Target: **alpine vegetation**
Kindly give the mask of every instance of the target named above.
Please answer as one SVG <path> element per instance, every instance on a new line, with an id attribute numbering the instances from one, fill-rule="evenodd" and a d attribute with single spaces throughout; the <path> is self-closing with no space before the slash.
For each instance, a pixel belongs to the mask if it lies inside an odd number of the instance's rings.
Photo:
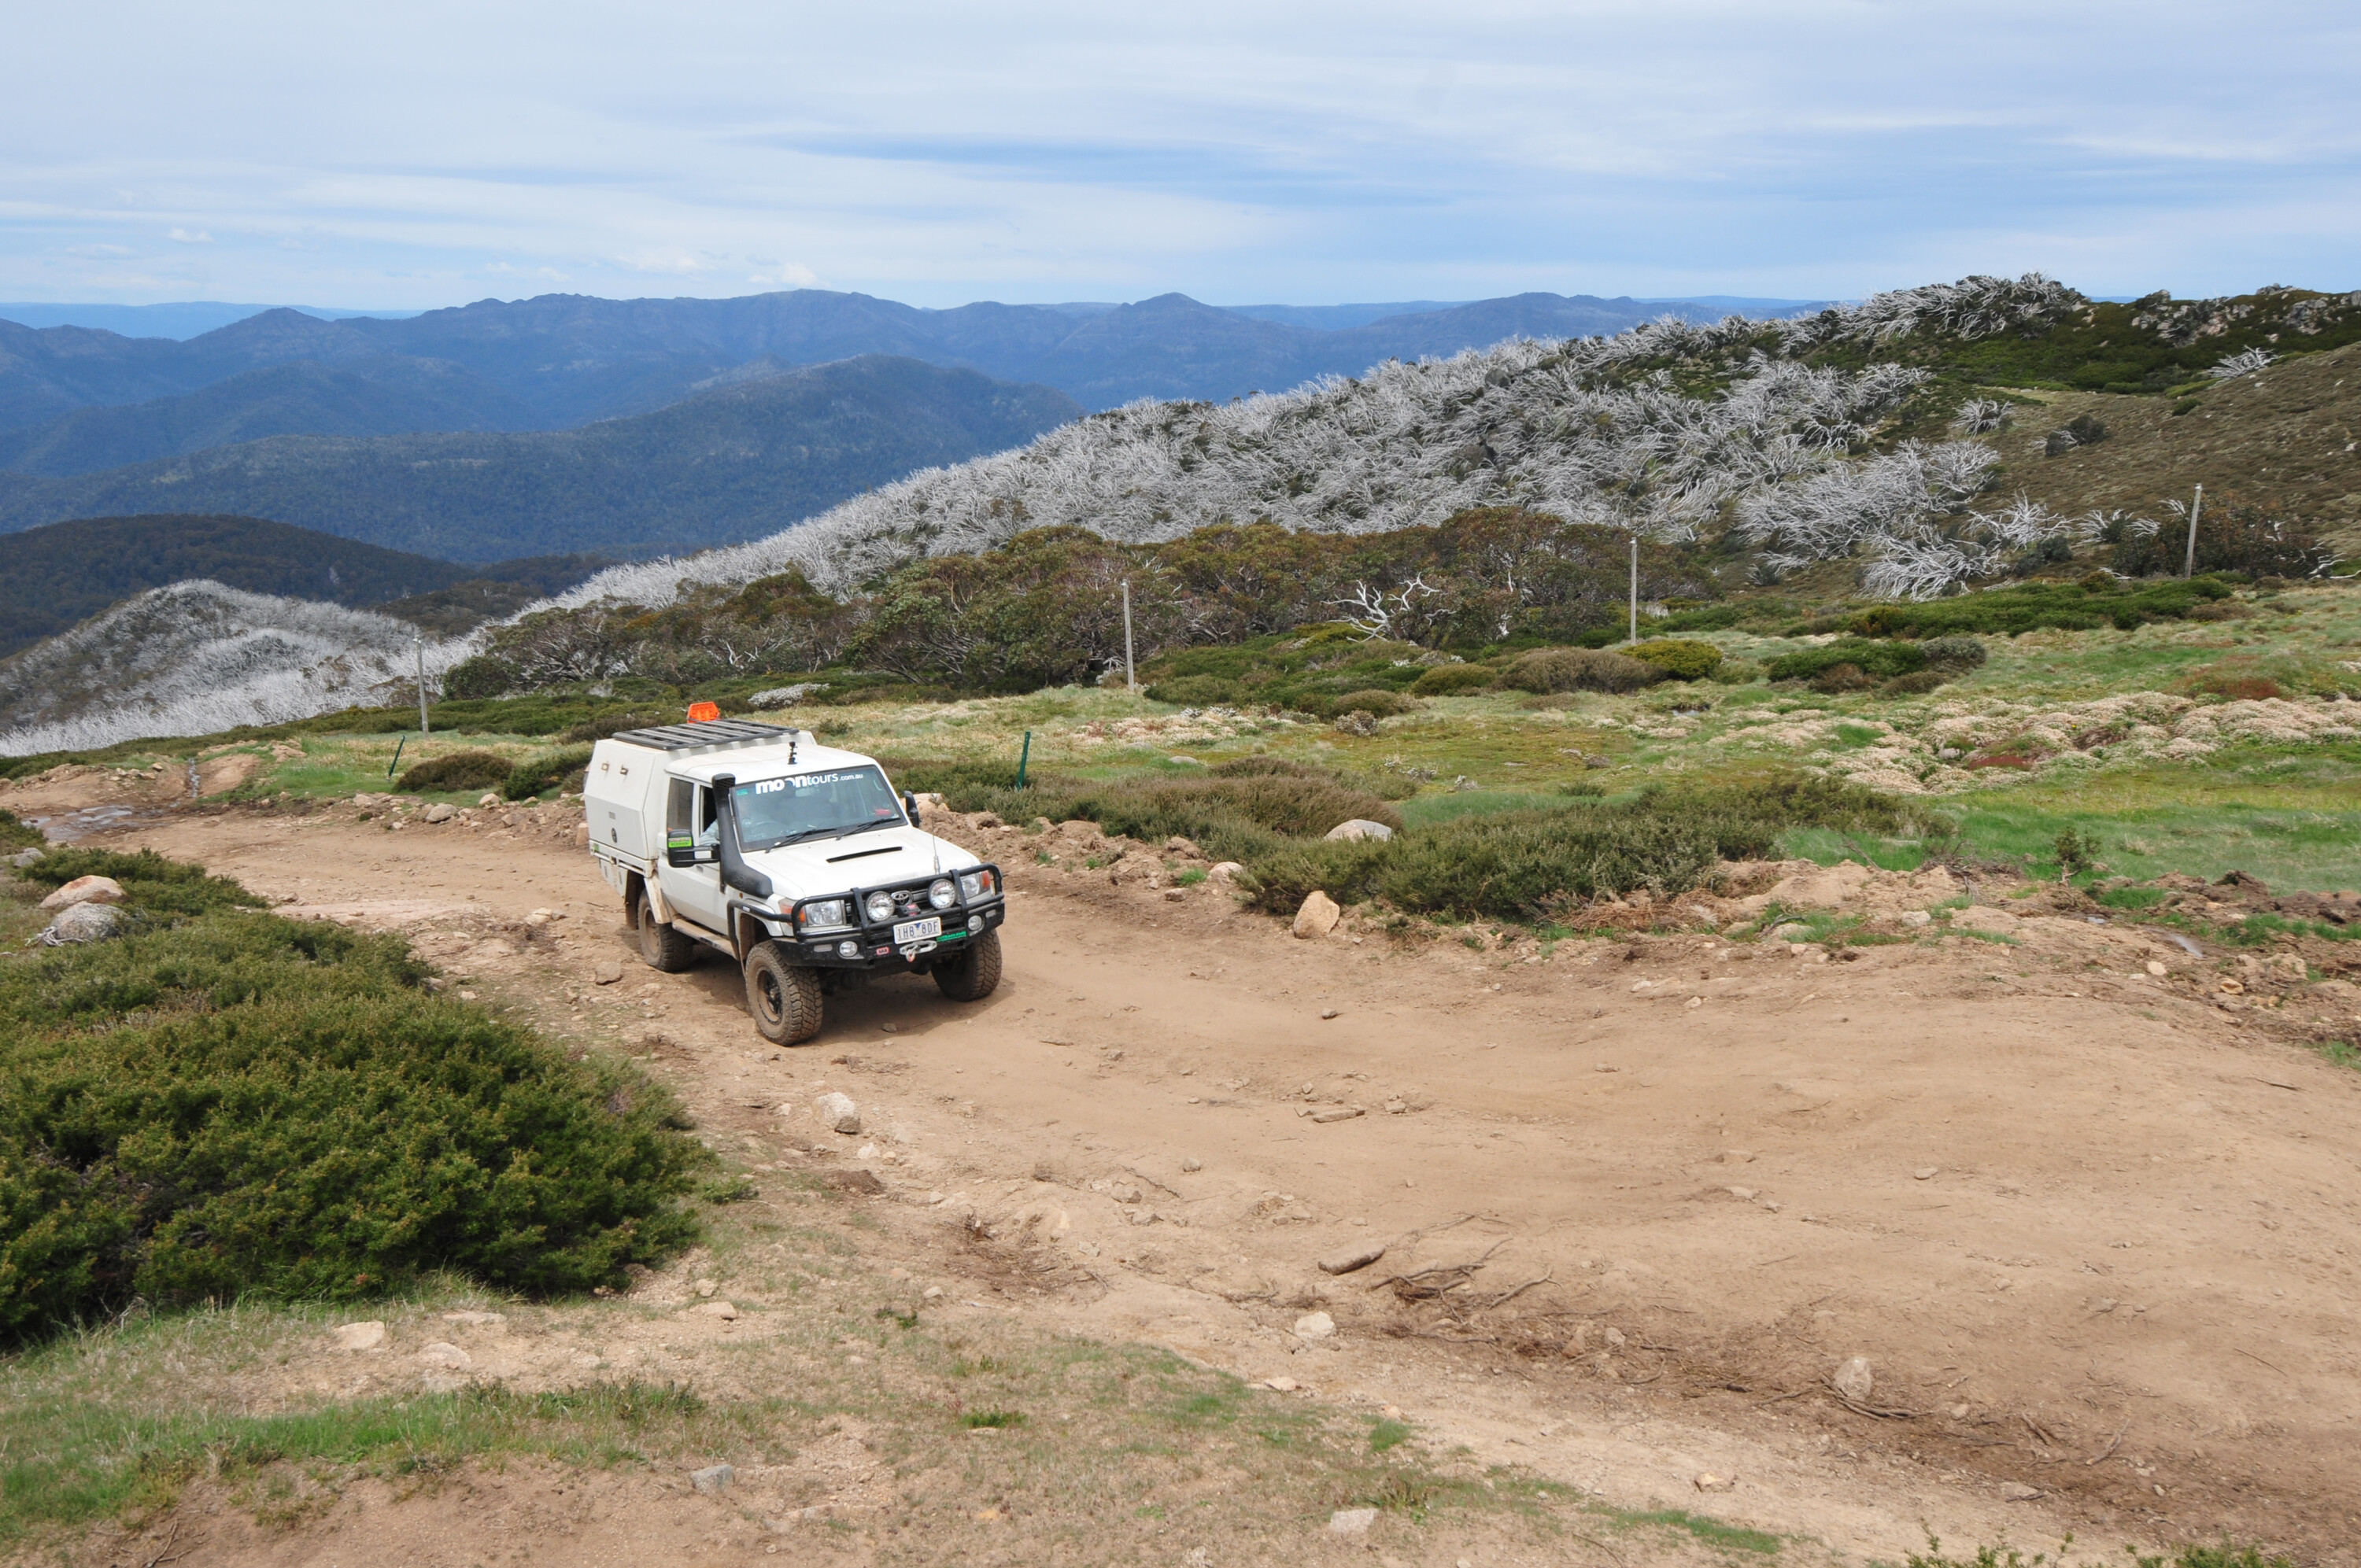
<path id="1" fill-rule="evenodd" d="M 249 593 L 199 579 L 149 590 L 0 664 L 0 756 L 96 748 L 144 736 L 205 734 L 239 725 L 277 723 L 347 707 L 400 701 L 415 694 L 414 628 L 392 618 L 330 604 Z M 427 643 L 423 650 L 429 684 L 471 650 L 456 641 Z"/>

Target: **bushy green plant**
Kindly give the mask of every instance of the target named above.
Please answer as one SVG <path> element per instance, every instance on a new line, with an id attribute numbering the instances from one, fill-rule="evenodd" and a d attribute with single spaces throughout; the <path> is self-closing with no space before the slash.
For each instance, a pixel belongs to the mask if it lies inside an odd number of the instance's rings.
<path id="1" fill-rule="evenodd" d="M 566 788 L 578 792 L 593 749 L 584 744 L 538 754 L 514 765 L 500 784 L 500 794 L 508 800 L 517 801 Z"/>
<path id="2" fill-rule="evenodd" d="M 1865 676 L 1890 679 L 1923 669 L 1928 661 L 1921 644 L 1902 641 L 1849 637 L 1781 656 L 1769 663 L 1767 673 L 1771 681 L 1808 680 L 1839 665 L 1850 665 Z"/>
<path id="3" fill-rule="evenodd" d="M 658 1260 L 694 1232 L 676 1199 L 708 1156 L 677 1130 L 680 1113 L 664 1090 L 620 1068 L 574 1061 L 528 1031 L 425 989 L 425 970 L 401 940 L 229 907 L 219 880 L 193 872 L 137 879 L 211 905 L 177 924 L 148 924 L 113 942 L 50 950 L 0 967 L 0 1340 L 22 1342 L 145 1301 L 157 1306 L 246 1296 L 336 1300 L 377 1295 L 439 1267 L 461 1270 L 494 1287 L 545 1294 L 618 1281 L 626 1264 Z"/>
<path id="4" fill-rule="evenodd" d="M 170 860 L 148 849 L 128 853 L 71 845 L 51 849 L 19 875 L 38 884 L 53 888 L 85 875 L 106 876 L 125 889 L 124 910 L 133 920 L 170 922 L 221 911 L 263 907 L 265 902 L 231 879 L 212 876 L 201 865 Z"/>
<path id="5" fill-rule="evenodd" d="M 1390 690 L 1372 688 L 1347 693 L 1336 698 L 1333 705 L 1338 713 L 1366 712 L 1378 718 L 1392 717 L 1415 710 L 1420 705 L 1413 699 Z"/>
<path id="6" fill-rule="evenodd" d="M 1944 669 L 1929 668 L 1888 680 L 1880 689 L 1882 696 L 1899 697 L 1921 695 L 1934 691 L 1949 682 L 1949 676 Z"/>
<path id="7" fill-rule="evenodd" d="M 2078 583 L 2027 583 L 1923 602 L 1886 603 L 1810 620 L 1790 630 L 1789 635 L 1848 632 L 1860 637 L 1911 637 L 1932 640 L 1954 633 L 2012 636 L 2039 629 L 2092 630 L 2112 624 L 2125 630 L 2147 620 L 2186 619 L 2199 606 L 2231 597 L 2233 585 L 2213 576 L 2150 583 L 2121 594 L 2096 596 L 2085 592 Z"/>
<path id="8" fill-rule="evenodd" d="M 25 824 L 12 812 L 0 807 L 0 850 L 14 851 L 24 848 L 39 846 L 45 841 L 42 833 Z"/>
<path id="9" fill-rule="evenodd" d="M 1094 820 L 1104 831 L 1158 844 L 1173 835 L 1188 838 L 1219 858 L 1242 860 L 1273 851 L 1295 838 L 1316 838 L 1342 821 L 1358 817 L 1402 828 L 1400 814 L 1378 795 L 1313 769 L 1275 759 L 1242 758 L 1203 776 L 1138 775 L 1105 784 L 1043 774 L 1023 791 L 981 781 L 939 784 L 953 810 L 995 812 L 1006 820 L 1024 821 L 1035 817 Z"/>
<path id="10" fill-rule="evenodd" d="M 467 750 L 417 762 L 403 772 L 399 781 L 400 789 L 408 793 L 438 793 L 488 790 L 505 783 L 514 766 L 509 759 L 490 751 Z"/>
<path id="11" fill-rule="evenodd" d="M 1927 666 L 1940 669 L 1971 670 L 1981 666 L 1988 660 L 1988 651 L 1981 639 L 1962 634 L 1952 634 L 1927 639 L 1920 644 L 1920 651 Z"/>
<path id="12" fill-rule="evenodd" d="M 1412 695 L 1420 696 L 1459 696 L 1490 688 L 1497 679 L 1497 673 L 1487 665 L 1469 663 L 1435 665 L 1423 671 L 1411 687 Z"/>
<path id="13" fill-rule="evenodd" d="M 1275 914 L 1291 913 L 1314 888 L 1347 903 L 1380 898 L 1400 910 L 1457 917 L 1533 919 L 1565 900 L 1647 890 L 1661 897 L 1693 888 L 1719 860 L 1761 857 L 1791 828 L 1823 827 L 1855 832 L 1893 832 L 1910 820 L 1894 802 L 1856 785 L 1810 775 L 1783 774 L 1745 784 L 1659 789 L 1620 805 L 1574 803 L 1565 808 L 1471 817 L 1399 833 L 1390 840 L 1286 845 L 1246 861 L 1257 905 Z"/>
<path id="14" fill-rule="evenodd" d="M 1620 650 L 1625 656 L 1654 665 L 1675 679 L 1692 681 L 1711 675 L 1725 660 L 1721 651 L 1711 644 L 1695 641 L 1665 638 L 1639 642 Z"/>
<path id="15" fill-rule="evenodd" d="M 1620 693 L 1641 689 L 1665 678 L 1667 673 L 1656 665 L 1617 653 L 1579 648 L 1537 649 L 1517 656 L 1501 677 L 1501 685 L 1510 689 L 1543 695 L 1584 691 Z"/>

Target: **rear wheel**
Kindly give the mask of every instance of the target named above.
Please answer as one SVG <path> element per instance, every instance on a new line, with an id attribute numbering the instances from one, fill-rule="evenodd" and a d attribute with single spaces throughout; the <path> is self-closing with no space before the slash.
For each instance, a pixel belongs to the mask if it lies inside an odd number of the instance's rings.
<path id="1" fill-rule="evenodd" d="M 758 943 L 744 963 L 749 1008 L 760 1035 L 774 1045 L 796 1045 L 816 1036 L 822 1026 L 823 1003 L 820 978 L 815 970 L 788 963 L 774 942 Z"/>
<path id="2" fill-rule="evenodd" d="M 697 943 L 657 918 L 651 896 L 643 890 L 640 896 L 636 921 L 639 949 L 644 962 L 663 972 L 675 972 L 688 969 L 695 957 Z"/>
<path id="3" fill-rule="evenodd" d="M 976 1002 L 989 996 L 996 989 L 1002 975 L 1002 950 L 997 929 L 969 938 L 961 956 L 952 963 L 936 962 L 930 972 L 946 997 L 958 1002 Z"/>

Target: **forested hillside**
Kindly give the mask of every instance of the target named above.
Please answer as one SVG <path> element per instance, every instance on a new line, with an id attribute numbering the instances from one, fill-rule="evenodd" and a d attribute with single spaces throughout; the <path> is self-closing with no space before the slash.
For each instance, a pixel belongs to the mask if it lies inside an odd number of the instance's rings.
<path id="1" fill-rule="evenodd" d="M 919 469 L 1024 444 L 1082 411 L 1060 393 L 883 356 L 730 380 L 656 412 L 564 432 L 445 433 L 354 438 L 282 436 L 61 480 L 0 474 L 0 531 L 65 518 L 159 510 L 233 512 L 270 518 L 380 545 L 469 563 L 531 554 L 588 552 L 627 556 L 736 542 L 779 531 L 848 497 Z"/>
<path id="2" fill-rule="evenodd" d="M 362 608 L 387 606 L 445 636 L 501 614 L 573 586 L 610 562 L 596 555 L 550 556 L 470 566 L 379 547 L 252 517 L 167 515 L 82 519 L 27 530 L 5 540 L 6 570 L 0 573 L 0 658 L 61 631 L 137 592 L 182 581 L 209 580 L 247 592 Z M 453 609 L 481 604 L 488 612 L 460 619 Z"/>

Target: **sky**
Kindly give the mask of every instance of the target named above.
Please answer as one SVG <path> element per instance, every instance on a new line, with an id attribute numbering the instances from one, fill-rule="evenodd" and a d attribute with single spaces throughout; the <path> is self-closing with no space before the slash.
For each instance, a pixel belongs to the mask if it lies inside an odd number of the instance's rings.
<path id="1" fill-rule="evenodd" d="M 2288 3 L 1762 3 L 1191 5 L 666 4 L 143 4 L 83 0 L 14 13 L 9 91 L 0 96 L 0 300 L 142 303 L 199 299 L 409 310 L 544 293 L 723 297 L 798 286 L 856 291 L 916 303 L 1137 300 L 1173 290 L 1221 304 L 1479 298 L 1519 292 L 1842 298 L 1975 272 L 2045 271 L 2097 296 L 2229 294 L 2268 283 L 2361 289 L 2361 5 Z"/>

